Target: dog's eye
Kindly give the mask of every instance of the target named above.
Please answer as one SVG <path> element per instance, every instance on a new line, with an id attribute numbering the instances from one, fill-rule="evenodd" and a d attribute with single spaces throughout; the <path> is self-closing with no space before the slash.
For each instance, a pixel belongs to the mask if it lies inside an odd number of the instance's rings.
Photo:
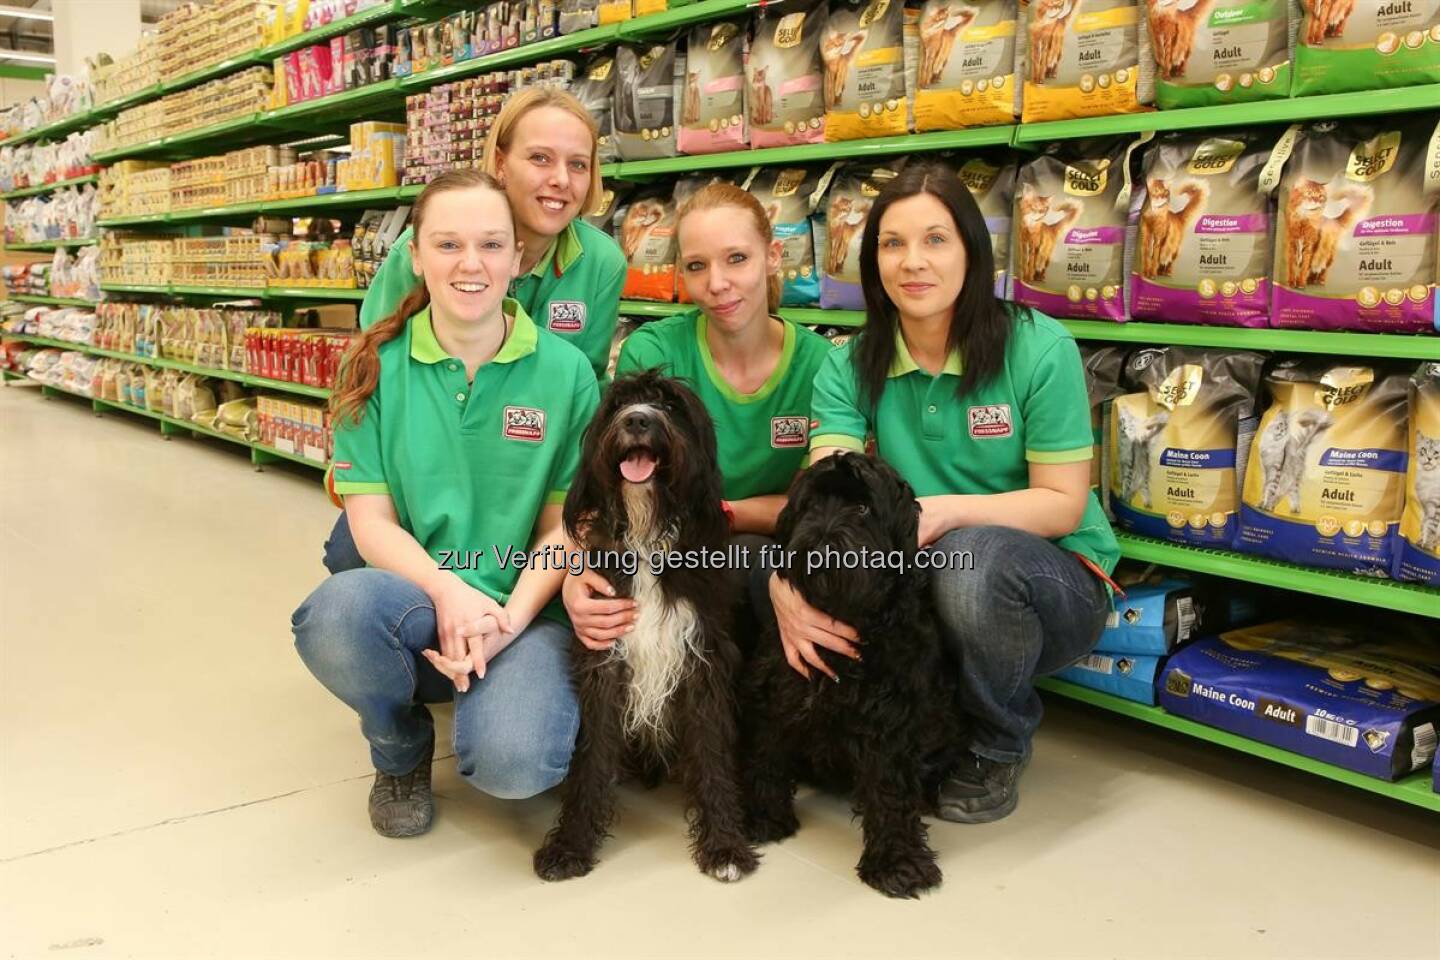
<path id="1" fill-rule="evenodd" d="M 869 504 L 861 504 L 858 508 L 858 512 L 860 516 L 867 516 L 869 512 Z"/>

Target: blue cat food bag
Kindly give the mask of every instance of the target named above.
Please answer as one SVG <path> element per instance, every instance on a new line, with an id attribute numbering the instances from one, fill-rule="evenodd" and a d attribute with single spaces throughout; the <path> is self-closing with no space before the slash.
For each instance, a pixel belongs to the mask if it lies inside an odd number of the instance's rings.
<path id="1" fill-rule="evenodd" d="M 782 304 L 786 306 L 804 306 L 819 303 L 821 294 L 820 273 L 816 265 L 814 217 L 836 168 L 778 167 L 756 167 L 743 187 L 759 200 L 771 223 L 775 239 L 782 243 Z"/>

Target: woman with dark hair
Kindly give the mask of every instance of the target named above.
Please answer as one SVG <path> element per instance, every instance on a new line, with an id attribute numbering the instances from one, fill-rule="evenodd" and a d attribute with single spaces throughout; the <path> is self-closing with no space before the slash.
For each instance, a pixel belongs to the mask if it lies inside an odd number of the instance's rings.
<path id="1" fill-rule="evenodd" d="M 864 450 L 866 439 L 914 488 L 921 504 L 920 541 L 932 549 L 932 579 L 942 631 L 960 670 L 961 706 L 974 733 L 967 754 L 941 790 L 940 816 L 960 822 L 988 822 L 1009 815 L 1018 801 L 1017 783 L 1043 710 L 1032 680 L 1064 668 L 1093 649 L 1111 609 L 1108 577 L 1120 555 L 1114 535 L 1089 484 L 1092 437 L 1082 364 L 1072 336 L 1054 319 L 994 297 L 991 240 L 979 209 L 952 169 L 929 161 L 910 165 L 877 196 L 862 237 L 860 258 L 868 321 L 856 339 L 829 355 L 814 384 L 810 445 L 812 462 L 841 450 Z M 858 657 L 854 631 L 813 609 L 787 584 L 773 575 L 769 585 L 788 659 L 804 675 L 812 668 L 830 673 L 816 647 Z"/>

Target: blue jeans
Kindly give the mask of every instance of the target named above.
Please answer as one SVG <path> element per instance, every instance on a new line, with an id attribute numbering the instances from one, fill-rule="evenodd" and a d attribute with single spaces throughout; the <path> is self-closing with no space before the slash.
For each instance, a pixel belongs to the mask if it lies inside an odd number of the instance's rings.
<path id="1" fill-rule="evenodd" d="M 579 707 L 570 677 L 571 631 L 559 622 L 538 618 L 487 665 L 487 674 L 462 694 L 422 656 L 421 650 L 438 648 L 435 608 L 428 595 L 412 582 L 388 571 L 364 567 L 335 574 L 322 583 L 291 616 L 299 656 L 317 680 L 358 714 L 375 769 L 398 777 L 412 771 L 434 748 L 433 720 L 425 704 L 454 700 L 454 745 L 459 773 L 478 790 L 504 800 L 531 797 L 560 783 L 567 771 L 579 724 Z"/>
<path id="2" fill-rule="evenodd" d="M 323 564 L 331 574 L 338 574 L 345 571 L 366 568 L 366 562 L 360 554 L 353 538 L 346 513 L 342 510 L 324 546 Z"/>
<path id="3" fill-rule="evenodd" d="M 1031 737 L 1041 721 L 1043 707 L 1033 685 L 1034 677 L 1056 673 L 1090 652 L 1098 641 L 1111 605 L 1105 586 L 1075 556 L 1037 535 L 999 525 L 952 530 L 931 548 L 942 553 L 967 552 L 973 555 L 973 569 L 949 569 L 932 573 L 932 584 L 944 642 L 959 665 L 961 707 L 973 726 L 972 751 L 982 757 L 1011 764 L 1029 753 Z"/>

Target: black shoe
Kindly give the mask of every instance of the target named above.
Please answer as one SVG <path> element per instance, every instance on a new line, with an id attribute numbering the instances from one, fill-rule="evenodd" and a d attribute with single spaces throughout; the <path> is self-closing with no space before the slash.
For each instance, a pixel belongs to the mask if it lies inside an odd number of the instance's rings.
<path id="1" fill-rule="evenodd" d="M 369 814 L 373 828 L 381 835 L 390 838 L 400 838 L 418 836 L 428 831 L 433 821 L 434 806 L 431 784 L 432 759 L 428 754 L 414 770 L 404 776 L 393 776 L 377 770 L 369 797 Z"/>
<path id="2" fill-rule="evenodd" d="M 1029 752 L 1018 762 L 1008 763 L 991 760 L 968 752 L 941 786 L 937 812 L 942 819 L 962 823 L 988 823 L 1004 818 L 1014 811 L 1018 804 L 1018 781 L 1029 760 Z"/>

